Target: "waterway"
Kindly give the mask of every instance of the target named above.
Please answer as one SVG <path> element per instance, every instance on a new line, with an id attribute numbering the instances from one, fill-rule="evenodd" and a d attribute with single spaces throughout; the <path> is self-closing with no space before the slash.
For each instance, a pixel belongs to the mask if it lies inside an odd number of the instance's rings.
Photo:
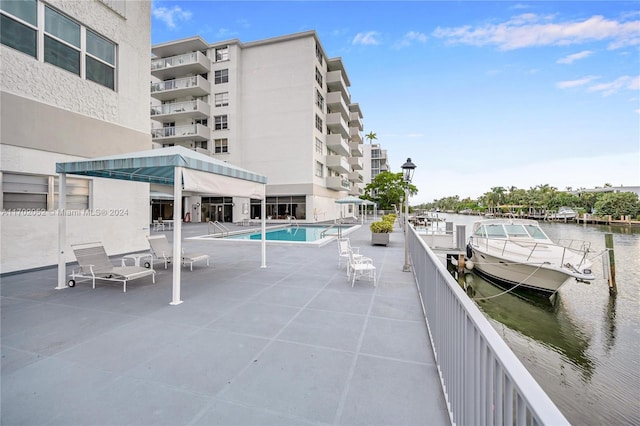
<path id="1" fill-rule="evenodd" d="M 598 258 L 594 262 L 595 281 L 588 285 L 571 279 L 560 289 L 553 302 L 543 298 L 534 298 L 522 292 L 491 297 L 504 291 L 474 274 L 464 276 L 471 288 L 468 292 L 498 332 L 549 396 L 573 425 L 640 425 L 640 227 L 586 225 L 540 222 L 542 228 L 552 240 L 569 239 L 590 241 L 593 253 L 605 250 L 605 233 L 613 233 L 618 295 L 610 298 L 603 262 Z M 457 225 L 465 225 L 469 237 L 473 222 L 481 218 L 470 216 L 440 214 L 440 217 Z"/>

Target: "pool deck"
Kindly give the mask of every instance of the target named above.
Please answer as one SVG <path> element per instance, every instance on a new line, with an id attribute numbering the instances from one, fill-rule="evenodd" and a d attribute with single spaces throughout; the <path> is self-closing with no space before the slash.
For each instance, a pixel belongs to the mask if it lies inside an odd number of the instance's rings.
<path id="1" fill-rule="evenodd" d="M 57 271 L 53 268 L 1 277 L 1 425 L 450 425 L 413 275 L 402 271 L 404 261 L 404 235 L 395 227 L 389 246 L 372 246 L 367 224 L 349 235 L 352 245 L 374 260 L 379 279 L 376 289 L 366 280 L 347 283 L 344 267 L 338 268 L 337 243 L 316 247 L 267 244 L 267 268 L 260 268 L 260 246 L 259 242 L 192 240 L 187 237 L 206 234 L 206 224 L 186 224 L 182 230 L 186 251 L 211 254 L 211 267 L 196 262 L 193 271 L 182 268 L 182 305 L 168 305 L 172 298 L 171 271 L 157 263 L 156 285 L 148 277 L 129 282 L 126 294 L 119 283 L 102 282 L 92 289 L 90 283 L 78 283 L 75 287 L 55 291 Z M 173 231 L 164 231 L 169 240 Z"/>

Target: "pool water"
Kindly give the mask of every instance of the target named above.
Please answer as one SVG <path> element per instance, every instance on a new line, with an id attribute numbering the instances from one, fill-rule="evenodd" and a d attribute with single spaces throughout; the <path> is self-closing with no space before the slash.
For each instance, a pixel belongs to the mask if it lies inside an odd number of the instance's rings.
<path id="1" fill-rule="evenodd" d="M 290 227 L 283 229 L 271 230 L 266 232 L 265 236 L 266 240 L 277 241 L 304 242 L 308 242 L 317 241 L 323 238 L 321 234 L 329 227 L 325 226 L 301 226 L 299 227 Z M 227 237 L 230 239 L 257 240 L 261 240 L 262 236 L 260 232 L 256 232 L 258 233 L 235 235 Z M 337 231 L 336 227 L 328 231 L 328 236 L 334 236 Z"/>

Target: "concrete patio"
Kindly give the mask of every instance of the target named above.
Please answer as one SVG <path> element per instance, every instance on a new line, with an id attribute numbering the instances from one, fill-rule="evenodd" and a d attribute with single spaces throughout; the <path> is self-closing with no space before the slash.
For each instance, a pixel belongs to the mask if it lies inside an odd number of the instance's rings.
<path id="1" fill-rule="evenodd" d="M 99 281 L 94 291 L 89 283 L 78 283 L 75 287 L 56 291 L 56 268 L 5 276 L 1 280 L 1 424 L 6 425 L 299 425 L 316 424 L 355 425 L 441 425 L 450 424 L 412 273 L 404 273 L 404 234 L 396 228 L 387 247 L 371 245 L 367 223 L 349 236 L 352 245 L 374 260 L 380 278 L 376 289 L 366 280 L 356 281 L 354 289 L 347 282 L 344 267 L 339 270 L 336 242 L 318 248 L 267 244 L 267 268 L 260 268 L 260 244 L 256 242 L 185 240 L 185 250 L 211 254 L 211 267 L 195 263 L 193 272 L 182 268 L 182 304 L 171 307 L 171 270 L 157 264 L 156 285 L 148 277 L 130 282 L 124 294 L 120 284 Z M 185 224 L 182 237 L 206 234 L 205 224 Z"/>

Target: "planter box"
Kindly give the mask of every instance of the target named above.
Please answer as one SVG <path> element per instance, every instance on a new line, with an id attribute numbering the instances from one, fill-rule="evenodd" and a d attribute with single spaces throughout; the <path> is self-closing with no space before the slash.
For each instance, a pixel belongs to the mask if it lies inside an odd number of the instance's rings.
<path id="1" fill-rule="evenodd" d="M 388 245 L 390 237 L 390 233 L 372 233 L 372 245 Z"/>

